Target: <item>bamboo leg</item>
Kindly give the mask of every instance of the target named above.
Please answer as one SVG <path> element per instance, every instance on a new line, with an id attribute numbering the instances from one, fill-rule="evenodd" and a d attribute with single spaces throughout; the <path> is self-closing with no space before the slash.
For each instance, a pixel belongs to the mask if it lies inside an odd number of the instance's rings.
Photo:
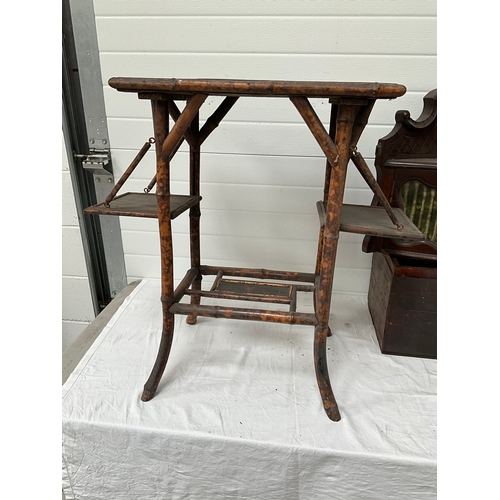
<path id="1" fill-rule="evenodd" d="M 321 268 L 321 261 L 323 254 L 323 247 L 324 227 L 322 223 L 319 230 L 318 243 L 318 251 L 316 257 L 316 276 L 318 276 Z M 332 102 L 330 113 L 330 128 L 328 134 L 333 141 L 335 141 L 335 133 L 337 122 L 338 105 L 336 103 Z M 325 176 L 325 180 L 323 190 L 323 200 L 326 204 L 328 201 L 328 192 L 330 189 L 330 178 L 332 174 L 332 164 L 326 159 Z M 328 337 L 332 337 L 332 332 L 329 326 L 328 329 Z M 316 311 L 316 298 L 314 295 L 314 311 Z"/>
<path id="2" fill-rule="evenodd" d="M 169 305 L 162 303 L 163 315 L 163 322 L 161 339 L 157 357 L 149 378 L 144 386 L 144 389 L 141 398 L 142 401 L 146 402 L 152 399 L 154 396 L 166 366 L 170 353 L 174 331 L 174 315 L 168 312 Z"/>
<path id="3" fill-rule="evenodd" d="M 340 155 L 337 163 L 332 170 L 326 211 L 323 244 L 322 264 L 319 275 L 318 318 L 320 324 L 327 325 L 329 316 L 331 295 L 333 284 L 334 267 L 340 228 L 340 219 L 345 185 L 347 166 L 350 155 L 349 145 L 353 123 L 357 108 L 351 105 L 340 105 L 337 122 L 336 145 Z"/>
<path id="4" fill-rule="evenodd" d="M 326 338 L 328 334 L 328 326 L 335 260 L 337 249 L 340 227 L 340 217 L 344 192 L 347 166 L 350 156 L 350 148 L 352 131 L 355 118 L 360 106 L 339 103 L 336 122 L 335 144 L 326 131 L 306 98 L 291 98 L 306 123 L 324 152 L 331 166 L 331 173 L 328 187 L 327 206 L 323 236 L 323 243 L 319 275 L 315 283 L 316 293 L 315 313 L 319 324 L 315 327 L 314 350 L 314 362 L 318 386 L 326 413 L 331 420 L 336 421 L 340 420 L 340 415 L 330 383 L 326 358 Z"/>
<path id="5" fill-rule="evenodd" d="M 191 123 L 192 143 L 190 147 L 190 195 L 199 196 L 200 190 L 200 153 L 199 130 L 199 114 L 197 114 Z M 190 226 L 190 245 L 191 267 L 199 270 L 200 264 L 200 218 L 201 216 L 200 203 L 190 208 L 189 216 Z M 192 284 L 192 290 L 201 290 L 202 276 L 198 270 L 198 274 Z M 191 325 L 195 324 L 197 320 L 197 314 L 194 312 L 186 317 L 186 322 Z M 200 295 L 193 295 L 191 298 L 191 305 L 199 305 L 201 300 Z"/>
<path id="6" fill-rule="evenodd" d="M 324 328 L 326 327 L 318 325 L 315 327 L 314 342 L 314 363 L 319 390 L 322 398 L 324 408 L 330 420 L 337 422 L 340 421 L 341 417 L 333 392 L 330 381 L 328 372 L 326 354 L 326 340 L 329 328 Z"/>
<path id="7" fill-rule="evenodd" d="M 313 293 L 313 305 L 315 313 L 316 315 L 317 313 L 317 304 L 316 293 Z M 324 232 L 322 227 L 320 231 L 321 250 L 322 252 L 322 246 L 323 248 L 322 241 Z M 327 337 L 331 337 L 332 335 L 332 333 L 330 328 L 328 325 L 327 332 Z"/>
<path id="8" fill-rule="evenodd" d="M 157 168 L 157 189 L 156 193 L 158 205 L 158 215 L 160 239 L 161 263 L 161 298 L 163 318 L 161 340 L 156 360 L 149 378 L 146 383 L 141 397 L 142 401 L 148 401 L 154 396 L 164 371 L 170 352 L 174 330 L 174 315 L 168 312 L 173 300 L 173 254 L 170 209 L 170 201 L 169 156 L 161 151 L 169 131 L 168 101 L 158 101 L 152 100 L 152 107 L 156 146 Z"/>
<path id="9" fill-rule="evenodd" d="M 160 240 L 161 264 L 161 299 L 163 315 L 162 335 L 157 358 L 149 378 L 145 385 L 141 399 L 146 402 L 153 397 L 163 374 L 170 352 L 174 330 L 174 315 L 169 311 L 174 302 L 173 255 L 170 203 L 170 160 L 172 153 L 182 140 L 186 131 L 197 114 L 200 107 L 207 95 L 196 94 L 189 101 L 169 133 L 169 100 L 152 100 L 152 110 L 155 135 L 157 170 L 156 180 L 157 186 L 156 191 Z"/>
<path id="10" fill-rule="evenodd" d="M 318 246 L 315 272 L 318 276 L 320 271 L 323 246 L 324 227 L 321 223 L 318 240 Z M 332 102 L 331 107 L 329 133 L 330 138 L 335 142 L 336 120 L 338 110 L 338 105 Z M 327 203 L 332 167 L 331 163 L 327 159 L 325 170 L 324 190 L 323 201 Z M 328 336 L 331 336 L 331 331 L 330 331 Z"/>

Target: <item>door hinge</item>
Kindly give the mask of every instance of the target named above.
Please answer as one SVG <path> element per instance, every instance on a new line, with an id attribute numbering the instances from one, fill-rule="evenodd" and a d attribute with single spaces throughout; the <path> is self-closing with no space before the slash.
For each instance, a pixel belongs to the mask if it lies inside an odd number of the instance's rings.
<path id="1" fill-rule="evenodd" d="M 91 149 L 88 155 L 83 155 L 75 154 L 74 156 L 82 159 L 82 165 L 84 169 L 92 173 L 97 175 L 101 175 L 112 176 L 111 171 L 106 168 L 110 163 L 111 158 L 109 150 L 101 149 L 103 150 L 95 149 Z"/>
<path id="2" fill-rule="evenodd" d="M 88 155 L 76 154 L 74 156 L 82 159 L 82 165 L 84 169 L 92 174 L 95 188 L 95 193 L 98 204 L 99 203 L 104 201 L 111 190 L 114 183 L 113 174 L 111 170 L 111 159 L 109 150 L 90 149 L 89 154 Z"/>

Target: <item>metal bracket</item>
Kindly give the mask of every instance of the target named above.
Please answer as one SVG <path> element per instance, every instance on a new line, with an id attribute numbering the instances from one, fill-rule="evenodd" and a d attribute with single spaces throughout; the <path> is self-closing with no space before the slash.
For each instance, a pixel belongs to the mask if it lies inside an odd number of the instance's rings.
<path id="1" fill-rule="evenodd" d="M 109 150 L 91 150 L 89 155 L 74 155 L 82 158 L 82 165 L 84 169 L 96 175 L 111 176 L 112 178 L 112 173 L 104 167 L 109 164 L 111 159 Z"/>
<path id="2" fill-rule="evenodd" d="M 81 155 L 83 168 L 92 174 L 94 180 L 96 197 L 98 202 L 102 202 L 106 199 L 114 185 L 114 178 L 112 172 L 106 169 L 106 167 L 110 168 L 111 159 L 109 150 L 103 150 L 91 149 L 89 155 Z"/>

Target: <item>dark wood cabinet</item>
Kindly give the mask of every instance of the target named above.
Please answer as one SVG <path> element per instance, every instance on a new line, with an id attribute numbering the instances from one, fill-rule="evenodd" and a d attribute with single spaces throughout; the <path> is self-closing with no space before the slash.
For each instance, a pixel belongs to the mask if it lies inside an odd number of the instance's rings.
<path id="1" fill-rule="evenodd" d="M 400 208 L 425 236 L 424 240 L 404 241 L 400 239 L 374 236 L 365 236 L 363 243 L 363 251 L 373 254 L 373 259 L 368 297 L 368 304 L 382 353 L 432 358 L 437 358 L 437 131 L 437 90 L 433 90 L 424 97 L 423 112 L 417 120 L 411 119 L 409 111 L 397 111 L 396 123 L 392 131 L 377 143 L 375 164 L 378 182 L 392 207 Z M 375 197 L 372 205 L 380 204 Z"/>

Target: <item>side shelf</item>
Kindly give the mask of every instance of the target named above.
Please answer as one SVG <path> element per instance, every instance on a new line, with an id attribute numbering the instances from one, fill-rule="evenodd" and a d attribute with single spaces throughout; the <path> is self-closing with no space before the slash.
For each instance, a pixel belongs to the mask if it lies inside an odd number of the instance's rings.
<path id="1" fill-rule="evenodd" d="M 395 208 L 396 213 L 404 228 L 400 232 L 394 224 L 383 207 L 354 205 L 344 204 L 342 208 L 340 230 L 346 232 L 409 240 L 423 240 L 424 235 L 406 215 L 403 210 Z M 156 195 L 151 193 L 126 193 L 113 199 L 108 206 L 102 203 L 86 208 L 84 214 L 127 216 L 151 218 L 158 218 Z M 174 219 L 182 213 L 198 203 L 202 196 L 170 195 L 171 218 Z M 325 225 L 326 209 L 324 202 L 318 200 L 317 205 L 321 226 Z"/>
<path id="2" fill-rule="evenodd" d="M 151 193 L 127 193 L 118 196 L 110 202 L 108 207 L 104 202 L 84 209 L 84 214 L 109 215 L 154 218 L 158 218 L 156 194 Z M 203 198 L 200 196 L 176 195 L 170 195 L 170 203 L 171 219 L 174 219 L 185 211 L 198 203 Z"/>
<path id="3" fill-rule="evenodd" d="M 404 226 L 401 231 L 394 225 L 386 211 L 383 207 L 375 206 L 367 206 L 343 204 L 342 208 L 341 217 L 340 230 L 346 232 L 383 237 L 403 239 L 412 241 L 417 240 L 423 240 L 424 235 L 406 215 L 402 209 L 393 208 L 399 220 Z M 324 201 L 318 201 L 317 205 L 321 226 L 325 226 L 326 208 Z"/>

